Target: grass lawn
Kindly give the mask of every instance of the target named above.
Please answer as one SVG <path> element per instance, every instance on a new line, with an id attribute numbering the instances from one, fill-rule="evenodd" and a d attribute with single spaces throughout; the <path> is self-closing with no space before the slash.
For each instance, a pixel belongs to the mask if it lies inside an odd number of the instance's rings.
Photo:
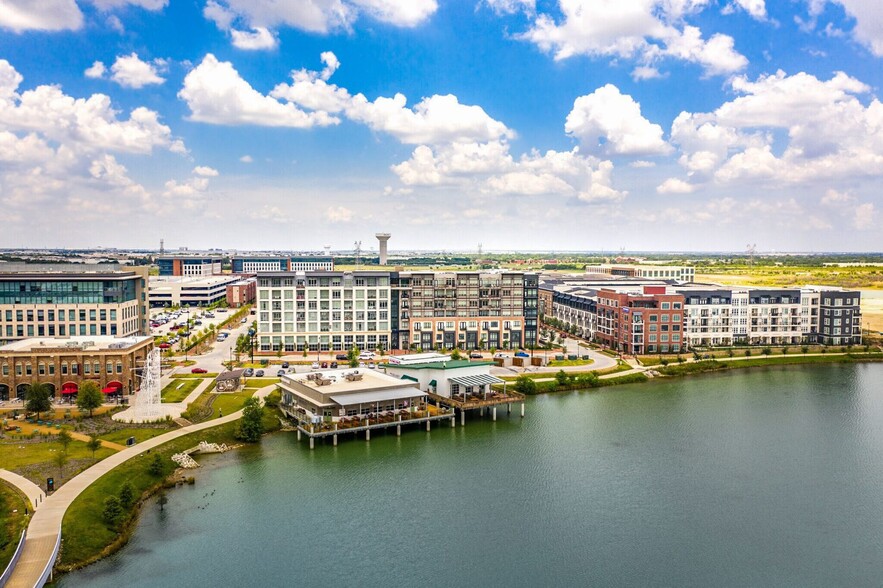
<path id="1" fill-rule="evenodd" d="M 253 377 L 244 379 L 245 385 L 249 388 L 253 388 L 258 389 L 270 385 L 276 384 L 281 380 L 278 378 L 255 378 Z"/>
<path id="2" fill-rule="evenodd" d="M 163 388 L 161 394 L 163 402 L 182 402 L 195 388 L 201 384 L 203 380 L 199 378 L 178 378 L 182 381 L 173 380 Z"/>
<path id="3" fill-rule="evenodd" d="M 133 485 L 136 496 L 141 496 L 159 487 L 166 476 L 172 473 L 176 466 L 170 459 L 172 454 L 191 448 L 201 441 L 232 444 L 236 442 L 234 434 L 237 423 L 233 422 L 180 437 L 156 448 L 151 452 L 131 459 L 101 477 L 76 498 L 67 511 L 62 523 L 62 531 L 65 541 L 58 565 L 61 570 L 68 570 L 83 566 L 111 552 L 115 544 L 121 539 L 125 541 L 138 513 L 135 507 L 123 516 L 127 519 L 117 528 L 110 528 L 102 518 L 105 497 L 118 494 L 124 481 L 128 481 Z M 264 410 L 264 431 L 279 430 L 278 411 Z M 163 472 L 161 476 L 152 476 L 148 470 L 150 461 L 157 452 L 163 459 Z"/>
<path id="4" fill-rule="evenodd" d="M 187 379 L 196 378 L 194 379 L 209 378 L 214 378 L 218 376 L 218 373 L 185 373 L 181 374 L 172 374 L 171 378 Z"/>
<path id="5" fill-rule="evenodd" d="M 22 531 L 26 526 L 25 508 L 28 506 L 26 498 L 16 489 L 4 482 L 0 482 L 0 531 L 0 569 L 5 569 L 9 563 L 18 545 Z"/>
<path id="6" fill-rule="evenodd" d="M 48 464 L 57 469 L 53 461 L 54 456 L 61 451 L 60 443 L 47 441 L 35 442 L 24 442 L 18 443 L 7 439 L 0 446 L 0 468 L 15 471 L 27 466 L 39 464 Z M 68 456 L 70 460 L 83 458 L 91 460 L 93 454 L 86 446 L 85 442 L 73 440 L 68 447 Z M 114 453 L 114 451 L 103 447 L 95 452 L 95 459 L 99 460 Z"/>
<path id="7" fill-rule="evenodd" d="M 177 428 L 175 424 L 174 426 L 167 428 L 126 428 L 108 432 L 99 436 L 100 439 L 124 445 L 129 437 L 135 437 L 136 442 L 141 442 L 154 437 L 158 435 L 166 433 Z"/>

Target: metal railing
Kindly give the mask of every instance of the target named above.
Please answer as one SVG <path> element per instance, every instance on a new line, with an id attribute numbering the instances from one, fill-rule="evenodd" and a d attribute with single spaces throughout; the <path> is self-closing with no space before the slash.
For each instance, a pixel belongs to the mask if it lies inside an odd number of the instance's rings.
<path id="1" fill-rule="evenodd" d="M 10 561 L 2 575 L 0 575 L 0 587 L 4 586 L 10 578 L 20 557 L 24 547 L 27 530 L 25 527 L 22 531 L 19 543 Z"/>

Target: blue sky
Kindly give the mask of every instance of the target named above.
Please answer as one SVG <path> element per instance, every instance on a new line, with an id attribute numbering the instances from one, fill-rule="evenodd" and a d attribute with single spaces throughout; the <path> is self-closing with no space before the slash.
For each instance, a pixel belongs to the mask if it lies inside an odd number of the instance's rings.
<path id="1" fill-rule="evenodd" d="M 0 246 L 85 246 L 166 247 L 265 249 L 343 249 L 380 231 L 392 232 L 391 249 L 502 250 L 741 250 L 750 242 L 761 250 L 880 251 L 883 106 L 878 100 L 883 74 L 883 9 L 873 0 L 468 0 L 0 0 L 0 197 L 7 220 Z"/>

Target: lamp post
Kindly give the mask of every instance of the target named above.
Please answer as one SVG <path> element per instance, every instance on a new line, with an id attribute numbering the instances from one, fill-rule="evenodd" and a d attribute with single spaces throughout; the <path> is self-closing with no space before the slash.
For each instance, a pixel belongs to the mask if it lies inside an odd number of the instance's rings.
<path id="1" fill-rule="evenodd" d="M 254 364 L 254 348 L 256 333 L 254 329 L 248 329 L 248 335 L 250 339 L 250 353 L 251 363 Z"/>

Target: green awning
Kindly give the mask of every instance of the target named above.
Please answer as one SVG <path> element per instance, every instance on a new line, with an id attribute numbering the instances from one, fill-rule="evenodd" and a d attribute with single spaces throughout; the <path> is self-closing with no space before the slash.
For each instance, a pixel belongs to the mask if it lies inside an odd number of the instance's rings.
<path id="1" fill-rule="evenodd" d="M 414 382 L 418 382 L 418 379 L 408 375 L 403 375 L 402 374 L 401 379 L 409 380 Z"/>
<path id="2" fill-rule="evenodd" d="M 437 381 L 434 379 L 429 382 L 429 385 L 433 387 L 437 387 Z"/>

